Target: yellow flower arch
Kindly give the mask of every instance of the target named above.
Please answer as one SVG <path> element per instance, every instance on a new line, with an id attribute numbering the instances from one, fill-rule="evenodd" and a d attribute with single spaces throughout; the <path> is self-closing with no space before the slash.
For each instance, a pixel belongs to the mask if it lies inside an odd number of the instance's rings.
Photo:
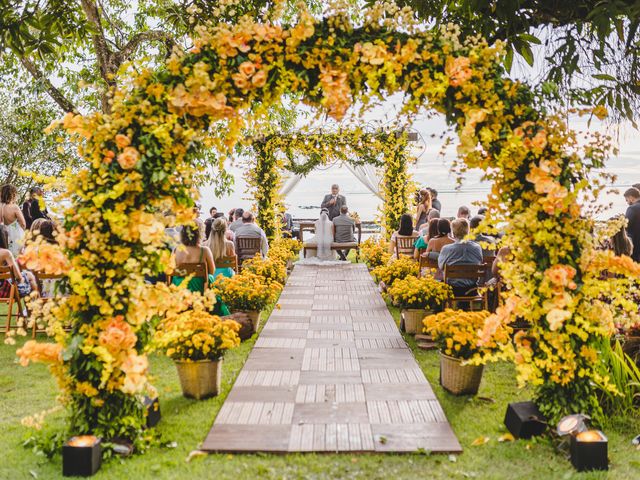
<path id="1" fill-rule="evenodd" d="M 455 28 L 422 31 L 407 24 L 411 12 L 376 5 L 363 13 L 363 22 L 355 26 L 347 12 L 335 11 L 320 20 L 303 11 L 295 25 L 287 26 L 244 19 L 237 24 L 198 29 L 191 52 L 173 54 L 161 70 L 132 73 L 129 84 L 115 91 L 110 114 L 68 115 L 60 123 L 77 139 L 86 167 L 67 178 L 68 201 L 61 243 L 71 264 L 69 283 L 73 294 L 55 310 L 55 320 L 72 324 L 69 333 L 58 329 L 61 356 L 39 355 L 33 343 L 22 356 L 50 360 L 65 392 L 73 432 L 136 438 L 144 422 L 138 395 L 147 384 L 145 348 L 153 320 L 171 308 L 166 287 L 145 285 L 145 278 L 164 270 L 170 257 L 164 246 L 164 226 L 193 218 L 194 178 L 198 174 L 197 155 L 201 147 L 229 151 L 240 141 L 242 130 L 265 119 L 268 108 L 290 93 L 340 121 L 353 104 L 365 110 L 378 99 L 404 91 L 401 117 L 410 118 L 425 107 L 440 113 L 456 128 L 460 138 L 458 150 L 464 166 L 481 168 L 494 185 L 489 200 L 489 221 L 506 221 L 506 244 L 511 247 L 513 261 L 505 267 L 503 276 L 512 296 L 490 325 L 518 316 L 533 324 L 527 335 L 518 335 L 514 354 L 520 380 L 533 383 L 540 408 L 553 418 L 578 410 L 598 415 L 597 385 L 611 388 L 598 363 L 593 360 L 599 344 L 611 335 L 614 317 L 629 306 L 617 300 L 611 283 L 602 281 L 601 271 L 640 274 L 640 267 L 629 260 L 596 251 L 590 233 L 594 223 L 581 214 L 580 197 L 590 189 L 587 174 L 592 166 L 600 166 L 608 151 L 601 138 L 582 148 L 563 122 L 540 111 L 530 88 L 506 77 L 502 68 L 503 48 L 480 39 L 461 43 Z"/>

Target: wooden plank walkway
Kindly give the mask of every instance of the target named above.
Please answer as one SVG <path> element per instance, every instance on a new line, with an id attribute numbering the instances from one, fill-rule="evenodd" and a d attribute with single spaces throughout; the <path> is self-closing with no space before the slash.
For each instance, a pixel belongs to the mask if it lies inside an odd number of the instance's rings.
<path id="1" fill-rule="evenodd" d="M 414 452 L 419 449 L 435 452 L 458 452 L 462 450 L 430 386 L 400 334 L 396 325 L 365 266 L 361 264 L 346 264 L 337 266 L 296 266 L 279 300 L 280 308 L 273 311 L 218 415 L 202 447 L 205 451 L 224 452 Z"/>

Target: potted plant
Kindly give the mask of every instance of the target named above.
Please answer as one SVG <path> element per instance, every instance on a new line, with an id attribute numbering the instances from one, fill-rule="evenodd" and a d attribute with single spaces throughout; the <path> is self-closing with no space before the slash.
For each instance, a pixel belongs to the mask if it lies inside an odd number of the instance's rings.
<path id="1" fill-rule="evenodd" d="M 440 383 L 448 391 L 456 395 L 477 393 L 481 380 L 484 366 L 482 363 L 492 358 L 492 354 L 502 350 L 502 346 L 510 342 L 512 330 L 509 326 L 502 322 L 499 315 L 492 315 L 486 311 L 467 312 L 459 310 L 447 309 L 440 313 L 426 317 L 424 321 L 424 331 L 432 336 L 440 351 Z"/>
<path id="2" fill-rule="evenodd" d="M 285 238 L 281 237 L 273 241 L 271 245 L 267 256 L 272 259 L 284 262 L 288 273 L 293 269 L 293 260 L 298 256 L 300 251 L 302 248 L 302 242 L 293 238 Z"/>
<path id="3" fill-rule="evenodd" d="M 166 317 L 158 326 L 153 339 L 152 348 L 163 352 L 175 362 L 184 397 L 199 399 L 209 398 L 218 394 L 220 390 L 222 357 L 227 350 L 237 347 L 241 343 L 237 333 L 241 326 L 232 319 L 221 319 L 202 310 L 191 310 Z"/>
<path id="4" fill-rule="evenodd" d="M 272 257 L 263 258 L 260 253 L 256 253 L 255 257 L 244 261 L 242 265 L 243 272 L 250 272 L 264 279 L 268 282 L 276 282 L 281 285 L 285 283 L 287 275 L 286 263 L 280 254 Z"/>
<path id="5" fill-rule="evenodd" d="M 382 239 L 377 240 L 373 238 L 369 238 L 360 244 L 360 251 L 365 262 L 370 270 L 372 270 L 377 267 L 385 265 L 389 262 L 391 255 L 388 250 L 389 247 L 387 242 Z"/>
<path id="6" fill-rule="evenodd" d="M 392 286 L 394 281 L 398 279 L 402 279 L 412 275 L 417 277 L 419 273 L 419 265 L 416 261 L 409 257 L 401 256 L 401 258 L 392 260 L 391 262 L 385 265 L 381 265 L 373 269 L 371 273 L 380 284 L 382 289 L 385 290 Z"/>
<path id="7" fill-rule="evenodd" d="M 400 308 L 404 326 L 406 333 L 413 334 L 417 333 L 422 321 L 426 316 L 442 309 L 445 302 L 453 296 L 453 291 L 451 287 L 443 282 L 436 280 L 430 276 L 420 278 L 410 275 L 403 279 L 398 279 L 388 288 L 387 293 L 393 304 Z"/>
<path id="8" fill-rule="evenodd" d="M 258 331 L 260 319 L 260 312 L 272 303 L 276 301 L 279 294 L 282 289 L 282 285 L 277 282 L 268 280 L 252 272 L 243 270 L 243 272 L 230 278 L 220 277 L 213 283 L 212 287 L 216 293 L 227 306 L 234 312 L 244 312 L 250 317 L 253 325 L 254 331 Z"/>

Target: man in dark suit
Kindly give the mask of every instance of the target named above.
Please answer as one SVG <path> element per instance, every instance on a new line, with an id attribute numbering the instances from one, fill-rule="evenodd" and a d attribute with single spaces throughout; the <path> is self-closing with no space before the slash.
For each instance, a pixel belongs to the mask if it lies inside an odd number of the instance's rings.
<path id="1" fill-rule="evenodd" d="M 44 192 L 42 188 L 38 187 L 34 187 L 31 191 L 31 202 L 29 206 L 31 222 L 32 222 L 39 218 L 49 219 L 48 212 L 43 198 Z"/>
<path id="2" fill-rule="evenodd" d="M 640 190 L 634 187 L 625 191 L 624 196 L 629 206 L 626 211 L 626 217 L 628 221 L 627 229 L 627 233 L 633 244 L 633 248 L 632 259 L 636 262 L 640 262 Z"/>
<path id="3" fill-rule="evenodd" d="M 342 206 L 347 204 L 345 196 L 339 194 L 339 186 L 335 183 L 331 188 L 331 194 L 326 195 L 321 205 L 321 208 L 326 208 L 328 212 L 329 219 L 332 220 L 336 217 L 340 215 L 340 210 Z"/>

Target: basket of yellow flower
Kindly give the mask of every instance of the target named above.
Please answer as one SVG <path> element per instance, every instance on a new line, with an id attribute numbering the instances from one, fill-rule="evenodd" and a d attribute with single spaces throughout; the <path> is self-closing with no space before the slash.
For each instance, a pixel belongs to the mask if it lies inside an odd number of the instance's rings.
<path id="1" fill-rule="evenodd" d="M 222 358 L 226 350 L 237 347 L 241 343 L 237 333 L 241 327 L 236 321 L 223 319 L 201 310 L 191 310 L 170 316 L 163 320 L 156 330 L 152 344 L 153 349 L 161 351 L 174 360 L 184 396 L 189 398 L 202 399 L 215 396 L 220 392 Z"/>
<path id="2" fill-rule="evenodd" d="M 302 247 L 302 242 L 296 239 L 290 238 L 278 238 L 272 242 L 267 256 L 271 259 L 279 260 L 285 263 L 287 274 L 291 272 L 293 268 L 293 261 L 298 255 Z"/>
<path id="3" fill-rule="evenodd" d="M 268 306 L 276 301 L 282 288 L 281 284 L 275 281 L 266 279 L 252 272 L 243 270 L 243 272 L 230 278 L 220 277 L 212 284 L 212 288 L 225 304 L 234 312 L 244 312 L 251 318 L 254 330 L 257 331 L 259 327 L 260 317 L 260 312 Z"/>
<path id="4" fill-rule="evenodd" d="M 512 331 L 510 327 L 500 322 L 500 318 L 485 311 L 468 312 L 448 309 L 443 312 L 429 316 L 424 319 L 425 332 L 431 335 L 440 349 L 440 384 L 448 391 L 456 395 L 467 394 L 476 394 L 479 388 L 483 371 L 482 357 L 490 357 L 493 351 L 497 351 L 505 344 L 509 342 Z"/>
<path id="5" fill-rule="evenodd" d="M 373 238 L 369 238 L 360 244 L 360 250 L 364 260 L 370 270 L 380 266 L 386 265 L 390 259 L 391 255 L 388 250 L 389 248 L 388 242 L 383 239 L 377 240 Z"/>
<path id="6" fill-rule="evenodd" d="M 384 290 L 392 286 L 397 279 L 402 279 L 412 275 L 417 277 L 419 273 L 419 264 L 411 258 L 403 256 L 400 259 L 396 259 L 385 265 L 381 265 L 373 269 L 371 273 L 374 277 L 381 285 Z"/>
<path id="7" fill-rule="evenodd" d="M 282 258 L 270 258 L 272 257 L 263 258 L 260 253 L 256 253 L 255 257 L 244 261 L 242 265 L 243 272 L 251 272 L 258 276 L 263 278 L 268 282 L 274 281 L 283 285 L 286 280 L 287 274 L 285 263 Z"/>
<path id="8" fill-rule="evenodd" d="M 402 321 L 401 328 L 403 325 L 406 333 L 413 334 L 417 333 L 423 319 L 427 316 L 442 308 L 445 302 L 453 296 L 453 292 L 451 287 L 443 282 L 438 281 L 430 276 L 420 278 L 410 275 L 403 279 L 398 279 L 387 289 L 387 294 L 393 304 L 401 309 Z"/>

